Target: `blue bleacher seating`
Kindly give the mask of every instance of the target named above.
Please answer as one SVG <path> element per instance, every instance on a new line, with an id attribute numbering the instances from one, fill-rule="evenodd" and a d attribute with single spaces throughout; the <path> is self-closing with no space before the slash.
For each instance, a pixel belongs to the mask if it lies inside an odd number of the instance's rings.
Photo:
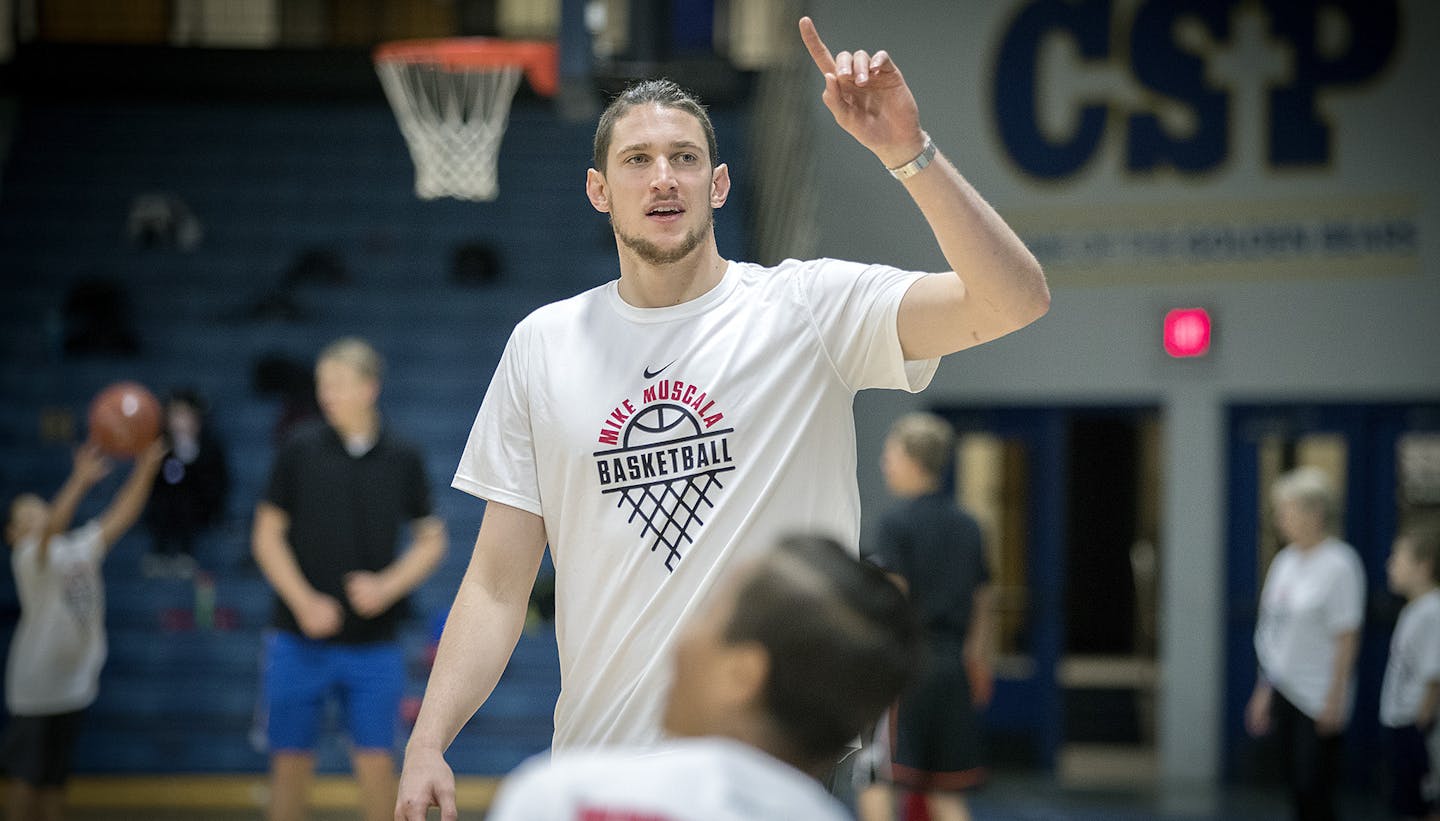
<path id="1" fill-rule="evenodd" d="M 5 297 L 0 303 L 0 490 L 53 492 L 68 470 L 68 443 L 41 440 L 41 411 L 68 410 L 82 432 L 87 401 L 99 388 L 116 379 L 137 379 L 160 391 L 183 383 L 197 386 L 213 403 L 212 425 L 227 445 L 233 485 L 227 521 L 203 541 L 198 558 L 216 577 L 216 602 L 236 620 L 228 631 L 188 631 L 165 620 L 194 608 L 194 590 L 188 582 L 144 578 L 138 566 L 148 540 L 141 527 L 124 538 L 106 562 L 110 659 L 76 759 L 81 772 L 256 772 L 267 765 L 249 739 L 258 692 L 258 661 L 271 594 L 248 557 L 248 521 L 269 469 L 279 400 L 252 392 L 251 370 L 256 357 L 277 352 L 307 363 L 322 344 L 347 333 L 367 336 L 386 355 L 390 368 L 381 403 L 390 424 L 425 449 L 437 509 L 449 522 L 452 549 L 442 569 L 413 596 L 417 617 L 404 634 L 408 654 L 417 661 L 411 692 L 424 690 L 422 660 L 434 620 L 442 617 L 463 571 L 483 506 L 448 486 L 455 462 L 511 328 L 533 308 L 614 278 L 616 253 L 607 225 L 582 196 L 592 126 L 564 122 L 541 102 L 517 100 L 500 158 L 500 198 L 493 203 L 423 202 L 414 198 L 411 160 L 389 108 L 379 101 L 341 103 L 24 101 L 0 186 L 0 257 Z M 499 774 L 548 745 L 559 674 L 553 633 L 543 629 L 523 638 L 497 691 L 456 741 L 450 757 L 459 773 Z M 68 287 L 81 277 L 106 277 L 124 284 L 143 349 L 136 358 L 62 356 L 59 313 Z M 185 201 L 204 226 L 204 239 L 195 250 L 133 248 L 124 232 L 133 198 L 147 192 L 171 192 Z M 245 310 L 278 285 L 298 253 L 311 248 L 334 249 L 351 275 L 346 284 L 300 284 L 292 295 L 305 314 L 300 321 L 246 320 Z M 450 257 L 459 243 L 492 242 L 503 260 L 503 279 L 483 288 L 449 282 Z M 744 198 L 742 189 L 716 217 L 722 250 L 740 256 Z M 0 585 L 0 644 L 7 643 L 17 610 L 12 581 Z M 743 137 L 737 112 L 713 111 L 722 142 L 739 151 Z M 347 769 L 343 746 L 332 739 L 320 755 L 321 771 Z M 122 479 L 113 475 L 87 500 L 80 517 L 93 515 Z"/>

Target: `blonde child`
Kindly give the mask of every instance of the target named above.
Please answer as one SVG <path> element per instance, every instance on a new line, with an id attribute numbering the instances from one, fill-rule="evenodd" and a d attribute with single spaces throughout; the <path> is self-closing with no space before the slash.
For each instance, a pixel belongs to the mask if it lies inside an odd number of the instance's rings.
<path id="1" fill-rule="evenodd" d="M 135 466 L 109 506 L 94 520 L 71 531 L 70 525 L 81 499 L 110 471 L 110 463 L 90 444 L 76 451 L 71 474 L 50 503 L 35 494 L 22 494 L 12 502 L 5 536 L 12 549 L 11 561 L 22 612 L 10 647 L 5 683 L 6 704 L 11 714 L 3 750 L 11 778 L 8 807 L 10 821 L 54 821 L 62 817 L 64 790 L 82 712 L 95 700 L 107 649 L 104 627 L 104 591 L 99 567 L 109 549 L 135 522 L 143 510 L 166 449 L 158 440 L 137 458 Z"/>
<path id="2" fill-rule="evenodd" d="M 1440 521 L 1428 521 L 1406 529 L 1396 540 L 1386 569 L 1391 590 L 1407 598 L 1394 632 L 1381 695 L 1380 718 L 1387 729 L 1394 782 L 1391 800 L 1392 809 L 1398 817 L 1440 819 L 1440 778 L 1433 753 L 1437 745 L 1436 717 L 1440 704 L 1440 583 Z"/>

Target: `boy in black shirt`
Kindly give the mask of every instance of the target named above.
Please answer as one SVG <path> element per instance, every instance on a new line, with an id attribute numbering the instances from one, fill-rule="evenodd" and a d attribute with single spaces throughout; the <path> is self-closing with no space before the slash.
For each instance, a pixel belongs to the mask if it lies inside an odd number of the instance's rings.
<path id="1" fill-rule="evenodd" d="M 943 478 L 955 448 L 955 432 L 944 420 L 931 414 L 909 414 L 896 422 L 887 439 L 881 464 L 888 489 L 904 501 L 881 520 L 871 560 L 890 572 L 908 592 L 925 632 L 927 663 L 918 683 L 903 695 L 879 736 L 889 736 L 891 783 L 925 795 L 929 816 L 937 821 L 970 818 L 962 793 L 981 784 L 987 774 L 981 765 L 980 731 L 974 705 L 989 701 L 990 580 L 979 524 L 943 492 Z M 890 793 L 884 786 L 874 785 L 861 797 L 861 810 L 866 820 L 889 817 Z"/>

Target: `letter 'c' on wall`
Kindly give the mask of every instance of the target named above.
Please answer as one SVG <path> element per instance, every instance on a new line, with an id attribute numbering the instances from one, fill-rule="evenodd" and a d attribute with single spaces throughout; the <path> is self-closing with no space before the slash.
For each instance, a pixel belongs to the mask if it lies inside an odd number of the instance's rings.
<path id="1" fill-rule="evenodd" d="M 1072 134 L 1055 141 L 1041 132 L 1038 119 L 1037 63 L 1044 39 L 1053 33 L 1070 36 L 1083 58 L 1105 60 L 1110 54 L 1110 0 L 1088 0 L 1078 3 L 1055 0 L 1043 0 L 1027 5 L 1013 21 L 1001 44 L 995 74 L 994 96 L 996 116 L 1001 137 L 1011 156 L 1027 173 L 1044 178 L 1066 177 L 1081 168 L 1095 152 L 1103 136 L 1106 114 L 1104 104 L 1085 105 L 1081 110 L 1078 125 Z"/>

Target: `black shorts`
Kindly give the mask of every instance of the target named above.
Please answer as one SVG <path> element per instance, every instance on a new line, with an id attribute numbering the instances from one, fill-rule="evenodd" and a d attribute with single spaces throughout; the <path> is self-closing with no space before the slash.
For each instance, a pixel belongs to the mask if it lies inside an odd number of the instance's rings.
<path id="1" fill-rule="evenodd" d="M 983 767 L 979 721 L 972 703 L 970 683 L 963 660 L 962 645 L 958 642 L 931 643 L 925 668 L 916 684 L 901 697 L 891 717 L 891 781 L 912 790 L 931 792 L 951 792 L 971 789 L 983 783 L 987 774 Z"/>
<path id="2" fill-rule="evenodd" d="M 1397 816 L 1423 818 L 1440 808 L 1433 795 L 1426 795 L 1425 782 L 1432 773 L 1433 762 L 1431 762 L 1424 734 L 1413 724 L 1396 728 L 1385 728 L 1392 780 L 1390 801 L 1392 810 Z"/>
<path id="3" fill-rule="evenodd" d="M 5 733 L 4 752 L 6 765 L 10 776 L 32 786 L 44 788 L 64 786 L 70 774 L 72 754 L 80 730 L 83 711 L 51 715 L 35 716 L 11 716 Z"/>

